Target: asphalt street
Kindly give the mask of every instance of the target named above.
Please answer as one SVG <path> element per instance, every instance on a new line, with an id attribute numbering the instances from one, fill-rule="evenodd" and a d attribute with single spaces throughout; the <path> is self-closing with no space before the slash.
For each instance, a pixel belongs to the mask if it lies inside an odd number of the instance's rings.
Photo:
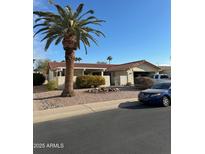
<path id="1" fill-rule="evenodd" d="M 137 105 L 133 107 L 124 107 L 122 103 L 119 109 L 112 110 L 88 114 L 86 115 L 52 121 L 34 124 L 34 154 L 171 154 L 171 107 L 149 107 L 142 105 Z"/>

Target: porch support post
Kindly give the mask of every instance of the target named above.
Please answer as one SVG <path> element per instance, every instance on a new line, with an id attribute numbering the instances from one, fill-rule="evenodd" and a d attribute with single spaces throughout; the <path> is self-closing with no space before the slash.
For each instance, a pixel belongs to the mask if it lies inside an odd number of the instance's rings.
<path id="1" fill-rule="evenodd" d="M 82 74 L 84 76 L 85 69 L 83 69 Z"/>
<path id="2" fill-rule="evenodd" d="M 101 76 L 104 76 L 104 70 L 101 71 Z"/>

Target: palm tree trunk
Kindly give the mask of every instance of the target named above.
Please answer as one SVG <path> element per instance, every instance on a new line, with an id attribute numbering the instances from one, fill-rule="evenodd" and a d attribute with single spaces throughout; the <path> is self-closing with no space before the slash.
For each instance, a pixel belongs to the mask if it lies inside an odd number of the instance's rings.
<path id="1" fill-rule="evenodd" d="M 74 69 L 75 53 L 73 49 L 67 49 L 65 52 L 66 67 L 65 78 L 65 83 L 63 92 L 62 92 L 61 96 L 66 97 L 70 97 L 74 96 L 73 83 Z"/>

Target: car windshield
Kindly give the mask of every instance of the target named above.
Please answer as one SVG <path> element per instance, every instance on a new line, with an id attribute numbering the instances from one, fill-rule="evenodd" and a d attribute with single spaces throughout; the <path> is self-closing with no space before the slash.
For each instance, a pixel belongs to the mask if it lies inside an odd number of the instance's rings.
<path id="1" fill-rule="evenodd" d="M 151 89 L 169 89 L 171 85 L 171 83 L 160 83 L 153 85 Z"/>

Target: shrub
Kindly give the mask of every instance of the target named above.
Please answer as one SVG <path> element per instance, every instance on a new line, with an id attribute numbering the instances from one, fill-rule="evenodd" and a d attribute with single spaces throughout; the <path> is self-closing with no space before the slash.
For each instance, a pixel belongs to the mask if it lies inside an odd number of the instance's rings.
<path id="1" fill-rule="evenodd" d="M 33 73 L 33 85 L 36 86 L 41 85 L 45 82 L 45 78 L 43 74 L 37 73 Z"/>
<path id="2" fill-rule="evenodd" d="M 78 76 L 76 79 L 76 84 L 77 88 L 86 88 L 97 87 L 101 85 L 104 85 L 105 83 L 105 79 L 101 76 L 97 76 L 87 75 L 85 76 Z"/>
<path id="3" fill-rule="evenodd" d="M 154 82 L 152 78 L 148 77 L 138 77 L 136 78 L 135 79 L 135 87 L 138 89 L 142 90 L 150 88 L 152 85 L 153 87 Z"/>
<path id="4" fill-rule="evenodd" d="M 46 86 L 49 91 L 53 90 L 57 90 L 58 88 L 58 84 L 56 80 L 52 80 L 48 82 Z"/>
<path id="5" fill-rule="evenodd" d="M 125 85 L 130 86 L 132 85 L 131 82 L 126 82 L 128 83 Z"/>

